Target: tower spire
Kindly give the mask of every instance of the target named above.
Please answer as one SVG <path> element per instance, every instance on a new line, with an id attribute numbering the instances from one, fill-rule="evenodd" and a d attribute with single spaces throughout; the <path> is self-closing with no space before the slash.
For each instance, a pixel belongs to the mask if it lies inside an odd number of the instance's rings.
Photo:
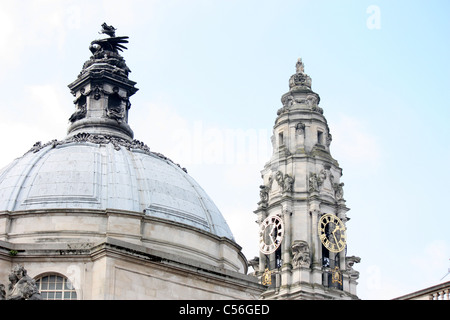
<path id="1" fill-rule="evenodd" d="M 331 135 L 323 110 L 319 105 L 320 96 L 311 89 L 311 78 L 305 73 L 302 59 L 298 59 L 295 66 L 296 73 L 289 78 L 289 91 L 281 97 L 282 107 L 278 110 L 272 135 L 273 153 L 261 172 L 263 182 L 260 188 L 260 201 L 255 212 L 260 229 L 260 256 L 253 261 L 255 268 L 255 275 L 270 284 L 263 296 L 268 299 L 351 299 L 356 299 L 356 286 L 359 273 L 353 269 L 354 263 L 360 262 L 360 257 L 346 256 L 347 239 L 346 238 L 347 209 L 343 196 L 342 169 L 330 153 Z"/>
<path id="2" fill-rule="evenodd" d="M 100 34 L 107 34 L 107 38 L 98 39 L 91 42 L 89 48 L 92 54 L 89 60 L 85 62 L 77 79 L 68 86 L 74 96 L 75 111 L 69 119 L 68 138 L 80 133 L 87 133 L 96 135 L 111 136 L 129 140 L 133 140 L 133 132 L 128 123 L 128 111 L 131 105 L 129 98 L 139 90 L 135 86 L 136 82 L 129 80 L 128 76 L 131 71 L 127 66 L 124 59 L 119 52 L 128 49 L 123 45 L 128 43 L 128 36 L 115 36 L 116 28 L 103 23 Z"/>

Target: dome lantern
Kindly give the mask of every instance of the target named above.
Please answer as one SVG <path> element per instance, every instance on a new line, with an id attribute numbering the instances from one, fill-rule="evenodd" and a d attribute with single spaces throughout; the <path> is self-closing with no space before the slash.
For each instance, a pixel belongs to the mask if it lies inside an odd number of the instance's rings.
<path id="1" fill-rule="evenodd" d="M 127 49 L 123 44 L 128 43 L 127 36 L 115 37 L 115 28 L 104 23 L 100 33 L 107 34 L 107 38 L 92 41 L 89 48 L 93 55 L 85 63 L 77 79 L 68 86 L 75 98 L 74 102 L 76 110 L 69 119 L 68 138 L 72 137 L 80 133 L 86 133 L 110 136 L 131 141 L 134 133 L 128 124 L 128 114 L 131 104 L 129 99 L 138 90 L 135 86 L 136 82 L 130 80 L 128 76 L 131 71 L 127 66 L 124 59 L 119 52 Z"/>

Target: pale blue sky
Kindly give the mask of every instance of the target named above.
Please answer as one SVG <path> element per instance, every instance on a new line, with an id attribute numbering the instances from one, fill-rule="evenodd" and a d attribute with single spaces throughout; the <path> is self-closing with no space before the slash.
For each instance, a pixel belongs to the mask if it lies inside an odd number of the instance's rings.
<path id="1" fill-rule="evenodd" d="M 350 209 L 348 254 L 362 257 L 362 262 L 354 267 L 361 273 L 357 294 L 363 299 L 390 299 L 440 282 L 450 266 L 449 212 L 446 201 L 450 191 L 449 104 L 450 72 L 449 19 L 450 1 L 283 1 L 166 0 L 162 1 L 76 1 L 62 0 L 32 1 L 8 1 L 0 0 L 0 33 L 4 44 L 0 53 L 0 86 L 3 98 L 0 104 L 0 168 L 24 153 L 36 142 L 64 138 L 73 106 L 73 98 L 66 86 L 76 78 L 89 55 L 89 42 L 99 37 L 100 26 L 104 21 L 117 27 L 117 34 L 130 36 L 129 49 L 123 53 L 139 91 L 133 96 L 129 122 L 135 133 L 135 138 L 146 143 L 152 150 L 163 153 L 187 168 L 189 172 L 203 187 L 221 210 L 248 259 L 257 255 L 257 228 L 253 211 L 259 198 L 260 171 L 271 154 L 270 135 L 282 94 L 288 91 L 288 79 L 294 72 L 297 58 L 302 57 L 314 91 L 318 93 L 333 137 L 330 151 L 343 169 L 344 196 Z"/>

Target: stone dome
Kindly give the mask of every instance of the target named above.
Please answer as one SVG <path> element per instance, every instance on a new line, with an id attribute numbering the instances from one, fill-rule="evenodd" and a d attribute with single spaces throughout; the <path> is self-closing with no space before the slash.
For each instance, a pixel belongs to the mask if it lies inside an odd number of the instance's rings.
<path id="1" fill-rule="evenodd" d="M 137 92 L 136 83 L 128 78 L 129 70 L 120 54 L 128 37 L 112 37 L 93 41 L 89 49 L 93 54 L 85 64 L 77 79 L 68 85 L 74 97 L 75 112 L 70 116 L 67 136 L 62 140 L 54 140 L 43 144 L 39 141 L 27 152 L 0 171 L 0 231 L 0 240 L 18 244 L 40 244 L 44 243 L 65 244 L 69 247 L 91 245 L 112 239 L 139 246 L 145 250 L 156 250 L 181 258 L 241 272 L 247 269 L 246 261 L 223 216 L 210 198 L 195 180 L 187 174 L 186 170 L 161 154 L 153 152 L 143 143 L 133 138 L 134 134 L 128 123 L 128 113 L 131 107 L 130 97 Z"/>
<path id="2" fill-rule="evenodd" d="M 92 54 L 75 81 L 67 85 L 74 97 L 74 111 L 68 119 L 69 123 L 66 138 L 45 143 L 37 142 L 23 155 L 0 170 L 0 279 L 9 279 L 4 270 L 10 269 L 12 263 L 26 264 L 29 271 L 38 279 L 43 275 L 54 274 L 66 277 L 73 284 L 79 299 L 216 299 L 221 298 L 246 299 L 258 297 L 262 290 L 255 277 L 247 275 L 248 263 L 221 213 L 207 194 L 186 170 L 163 155 L 152 151 L 143 143 L 134 139 L 134 134 L 128 122 L 128 113 L 131 108 L 130 97 L 137 92 L 136 83 L 128 78 L 130 71 L 119 51 L 126 49 L 127 37 L 115 37 L 114 28 L 103 23 L 101 31 L 110 37 L 92 41 L 89 48 Z"/>
<path id="3" fill-rule="evenodd" d="M 199 229 L 220 237 L 225 237 L 233 241 L 233 236 L 223 216 L 210 198 L 195 180 L 187 174 L 185 170 L 162 155 L 152 152 L 144 145 L 135 140 L 131 142 L 117 138 L 104 136 L 100 137 L 87 134 L 80 134 L 62 141 L 55 140 L 43 145 L 38 143 L 24 155 L 11 163 L 0 171 L 0 211 L 21 211 L 55 209 L 123 210 L 168 220 Z"/>
<path id="4" fill-rule="evenodd" d="M 66 138 L 61 141 L 54 140 L 45 144 L 37 143 L 25 154 L 0 171 L 0 211 L 16 211 L 57 209 L 120 210 L 138 213 L 187 225 L 215 235 L 233 240 L 232 234 L 221 213 L 200 186 L 180 167 L 164 156 L 153 152 L 142 142 L 133 139 L 133 132 L 128 123 L 128 113 L 131 106 L 130 97 L 137 92 L 136 83 L 128 78 L 130 71 L 119 52 L 127 48 L 123 45 L 129 42 L 127 36 L 115 37 L 114 27 L 104 24 L 101 31 L 111 37 L 92 41 L 89 48 L 93 55 L 84 64 L 82 70 L 75 81 L 68 86 L 74 96 L 75 111 L 69 119 L 69 125 Z"/>

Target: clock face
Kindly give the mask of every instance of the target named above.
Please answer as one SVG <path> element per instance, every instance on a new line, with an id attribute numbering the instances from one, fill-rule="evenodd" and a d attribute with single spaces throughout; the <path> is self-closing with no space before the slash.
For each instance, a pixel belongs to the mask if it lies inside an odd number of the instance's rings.
<path id="1" fill-rule="evenodd" d="M 281 218 L 277 216 L 269 216 L 261 223 L 260 228 L 260 251 L 265 254 L 270 254 L 277 250 L 281 243 L 283 238 L 284 232 L 284 226 Z"/>
<path id="2" fill-rule="evenodd" d="M 324 214 L 320 219 L 318 224 L 319 232 L 319 236 L 323 244 L 329 251 L 334 252 L 338 252 L 342 251 L 345 247 L 346 243 L 346 230 L 345 226 L 341 220 L 337 216 L 330 214 Z"/>

